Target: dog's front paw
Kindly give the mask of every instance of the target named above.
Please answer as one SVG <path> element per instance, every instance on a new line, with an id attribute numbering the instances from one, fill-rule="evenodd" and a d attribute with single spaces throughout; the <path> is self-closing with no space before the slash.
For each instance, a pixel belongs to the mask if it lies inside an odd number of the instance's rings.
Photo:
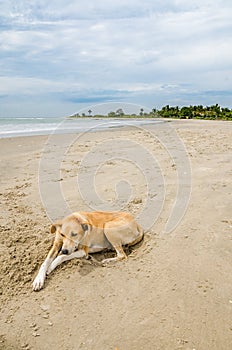
<path id="1" fill-rule="evenodd" d="M 42 289 L 44 285 L 45 277 L 40 275 L 37 275 L 37 276 L 33 282 L 32 287 L 34 291 L 38 291 Z"/>

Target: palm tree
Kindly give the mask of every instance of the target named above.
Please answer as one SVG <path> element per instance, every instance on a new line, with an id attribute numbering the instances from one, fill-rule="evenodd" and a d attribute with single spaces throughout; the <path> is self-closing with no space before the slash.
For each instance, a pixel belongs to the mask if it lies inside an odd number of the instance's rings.
<path id="1" fill-rule="evenodd" d="M 92 110 L 88 110 L 89 116 L 90 117 L 92 113 Z"/>
<path id="2" fill-rule="evenodd" d="M 120 107 L 117 111 L 116 109 L 116 115 L 121 117 L 122 115 L 123 117 L 124 113 L 122 109 Z"/>

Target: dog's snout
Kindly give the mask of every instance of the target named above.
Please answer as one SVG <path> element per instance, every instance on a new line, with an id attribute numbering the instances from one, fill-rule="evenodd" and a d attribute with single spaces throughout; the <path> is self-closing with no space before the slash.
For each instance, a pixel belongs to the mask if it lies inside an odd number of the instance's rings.
<path id="1" fill-rule="evenodd" d="M 62 254 L 66 255 L 70 254 L 69 253 L 68 249 L 62 249 Z"/>

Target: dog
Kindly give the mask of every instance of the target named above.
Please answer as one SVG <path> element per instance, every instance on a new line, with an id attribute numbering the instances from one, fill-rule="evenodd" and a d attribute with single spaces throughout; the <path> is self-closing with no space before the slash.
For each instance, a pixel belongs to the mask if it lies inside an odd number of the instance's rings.
<path id="1" fill-rule="evenodd" d="M 115 250 L 117 255 L 115 257 L 102 260 L 102 264 L 122 260 L 127 258 L 123 248 L 124 245 L 134 245 L 142 240 L 144 235 L 142 227 L 137 223 L 132 215 L 126 212 L 103 212 L 97 211 L 95 212 L 76 212 L 51 225 L 50 229 L 51 233 L 55 235 L 54 243 L 45 260 L 41 266 L 32 286 L 34 291 L 38 291 L 43 288 L 46 277 L 49 274 L 59 265 L 63 262 L 76 258 L 88 257 L 88 253 L 94 253 L 106 250 Z"/>

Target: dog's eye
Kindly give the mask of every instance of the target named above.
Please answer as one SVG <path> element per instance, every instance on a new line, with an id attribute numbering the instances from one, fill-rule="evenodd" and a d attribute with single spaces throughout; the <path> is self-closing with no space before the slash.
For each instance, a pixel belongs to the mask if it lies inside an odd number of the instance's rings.
<path id="1" fill-rule="evenodd" d="M 71 232 L 71 236 L 73 237 L 77 236 L 77 233 L 73 232 Z"/>
<path id="2" fill-rule="evenodd" d="M 59 234 L 63 237 L 64 237 L 64 234 L 62 233 Z"/>

